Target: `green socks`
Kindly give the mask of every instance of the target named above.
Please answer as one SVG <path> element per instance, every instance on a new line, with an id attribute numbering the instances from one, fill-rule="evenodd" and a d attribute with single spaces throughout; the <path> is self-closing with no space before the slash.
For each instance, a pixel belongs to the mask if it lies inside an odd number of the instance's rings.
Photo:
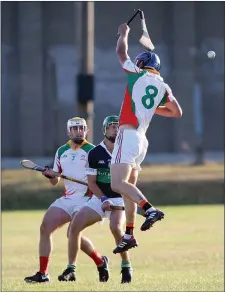
<path id="1" fill-rule="evenodd" d="M 121 268 L 131 268 L 131 261 L 122 261 L 121 266 Z"/>
<path id="2" fill-rule="evenodd" d="M 75 271 L 76 265 L 72 264 L 68 264 L 67 267 L 68 268 L 73 270 L 74 271 Z"/>

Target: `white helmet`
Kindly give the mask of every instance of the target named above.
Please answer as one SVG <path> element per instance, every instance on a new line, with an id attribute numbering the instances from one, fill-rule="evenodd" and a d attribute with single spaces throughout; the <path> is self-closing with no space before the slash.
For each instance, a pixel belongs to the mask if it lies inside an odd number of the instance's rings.
<path id="1" fill-rule="evenodd" d="M 67 128 L 68 132 L 70 132 L 70 128 L 74 126 L 82 126 L 86 127 L 87 130 L 87 125 L 85 119 L 79 117 L 75 117 L 70 119 L 69 119 L 67 123 Z"/>

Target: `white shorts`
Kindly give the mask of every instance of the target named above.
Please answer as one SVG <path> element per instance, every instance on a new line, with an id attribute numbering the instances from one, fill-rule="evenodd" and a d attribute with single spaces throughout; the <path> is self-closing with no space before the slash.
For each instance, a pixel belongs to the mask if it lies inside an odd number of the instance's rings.
<path id="1" fill-rule="evenodd" d="M 102 209 L 102 203 L 100 199 L 97 196 L 93 195 L 88 201 L 85 205 L 86 206 L 90 208 L 100 215 L 100 216 L 102 219 L 102 220 L 107 217 L 110 220 L 111 211 L 105 211 L 105 213 Z M 116 206 L 124 206 L 124 202 L 122 198 L 120 197 L 118 198 L 109 198 L 110 201 Z M 125 217 L 125 212 L 123 212 L 123 213 Z"/>
<path id="2" fill-rule="evenodd" d="M 82 196 L 78 194 L 79 195 L 76 195 L 64 196 L 58 199 L 49 206 L 52 207 L 57 207 L 67 212 L 72 219 L 73 214 L 81 209 L 88 200 L 90 198 L 87 196 L 82 195 Z"/>
<path id="3" fill-rule="evenodd" d="M 123 163 L 131 165 L 132 167 L 133 168 L 139 171 L 142 170 L 140 166 L 144 159 L 146 155 L 148 147 L 148 141 L 144 133 L 138 131 L 134 129 L 123 129 L 118 131 L 117 137 L 114 145 L 114 149 L 112 155 L 111 164 L 118 164 Z"/>

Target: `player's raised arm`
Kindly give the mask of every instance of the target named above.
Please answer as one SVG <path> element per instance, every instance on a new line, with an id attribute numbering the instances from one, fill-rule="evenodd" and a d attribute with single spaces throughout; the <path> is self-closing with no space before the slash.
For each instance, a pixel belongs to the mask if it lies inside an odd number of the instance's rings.
<path id="1" fill-rule="evenodd" d="M 124 66 L 125 61 L 129 59 L 128 52 L 128 35 L 130 30 L 129 26 L 125 23 L 123 24 L 121 24 L 118 29 L 119 38 L 117 42 L 116 51 L 119 61 L 122 67 Z"/>

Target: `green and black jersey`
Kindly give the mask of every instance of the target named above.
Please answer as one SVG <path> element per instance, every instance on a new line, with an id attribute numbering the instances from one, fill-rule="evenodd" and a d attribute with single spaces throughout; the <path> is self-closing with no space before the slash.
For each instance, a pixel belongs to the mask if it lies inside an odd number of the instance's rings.
<path id="1" fill-rule="evenodd" d="M 103 141 L 101 143 L 88 152 L 88 163 L 87 172 L 85 172 L 89 175 L 96 175 L 96 183 L 103 193 L 103 194 L 109 198 L 117 198 L 122 196 L 111 189 L 111 177 L 110 172 L 111 154 L 107 149 Z"/>

